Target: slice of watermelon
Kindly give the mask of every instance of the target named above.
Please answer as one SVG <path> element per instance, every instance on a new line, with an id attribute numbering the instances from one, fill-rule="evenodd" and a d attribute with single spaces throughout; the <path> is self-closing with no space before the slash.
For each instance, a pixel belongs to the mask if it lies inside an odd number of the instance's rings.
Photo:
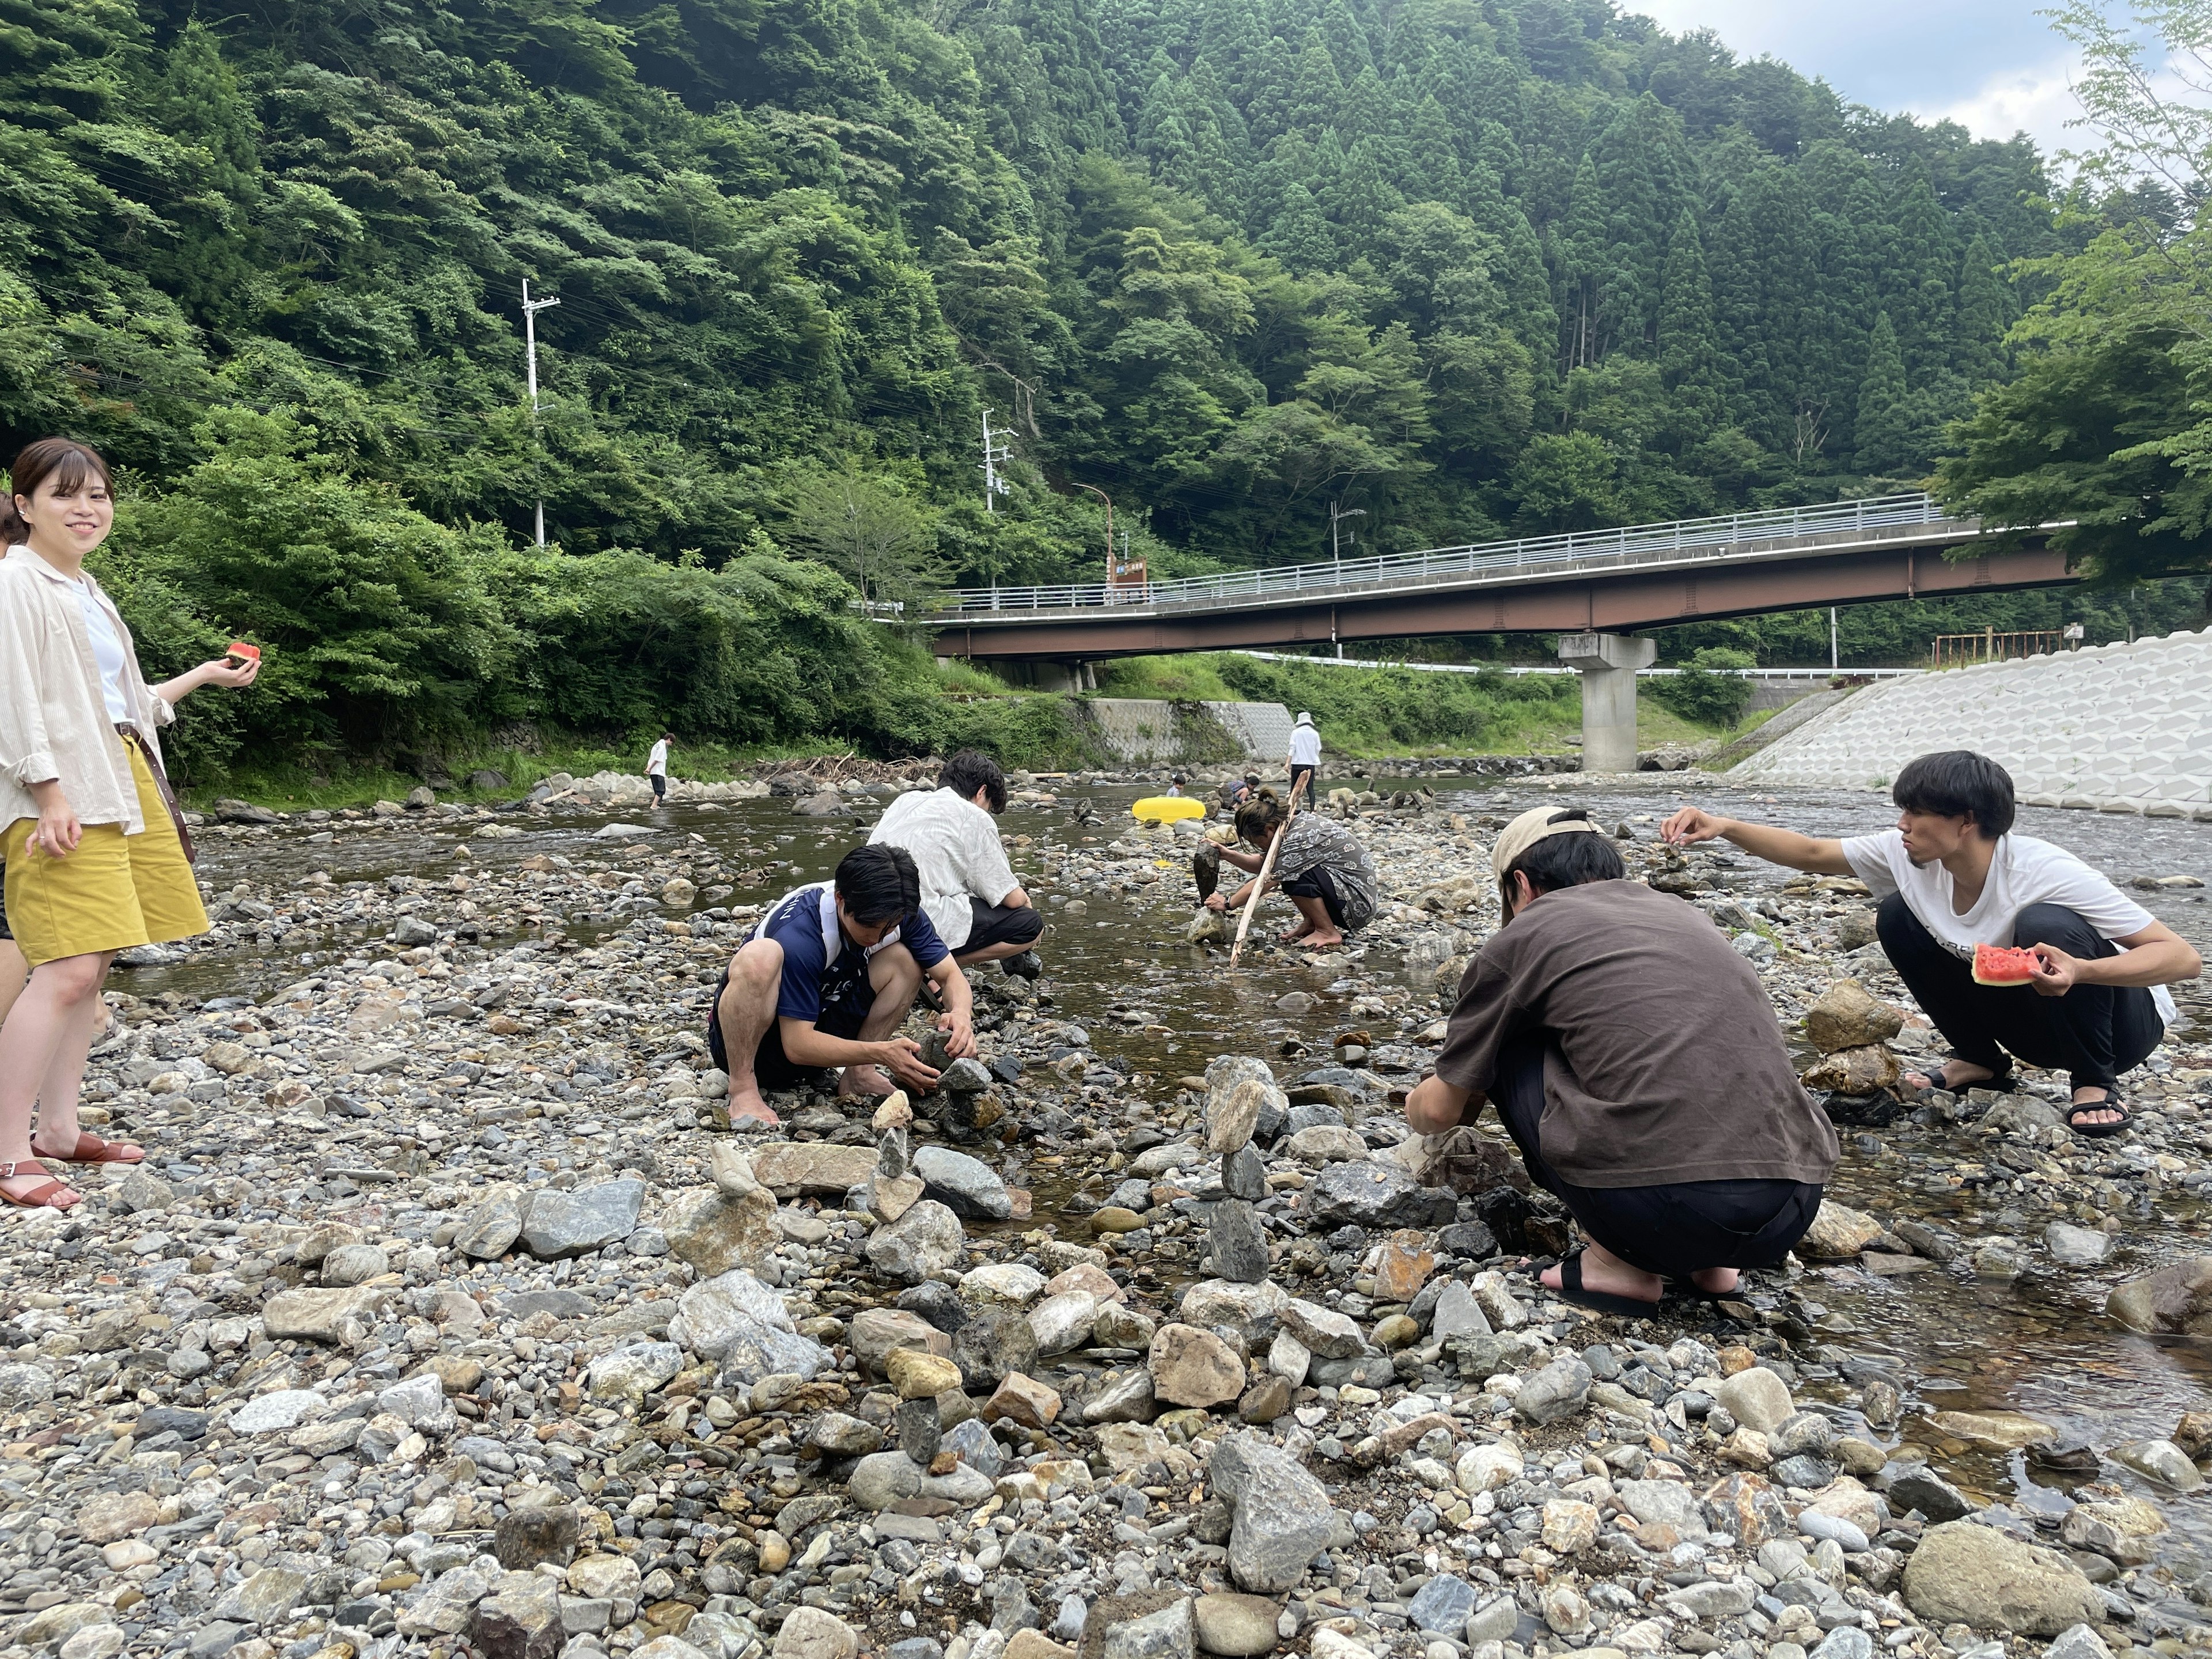
<path id="1" fill-rule="evenodd" d="M 2041 960 L 2032 949 L 2002 947 L 1978 943 L 1975 948 L 1972 975 L 1977 983 L 1992 986 L 2015 986 L 2031 983 L 2042 970 Z"/>
<path id="2" fill-rule="evenodd" d="M 260 647 L 249 642 L 234 641 L 226 649 L 226 656 L 238 660 L 241 663 L 248 661 L 258 661 L 261 657 Z"/>

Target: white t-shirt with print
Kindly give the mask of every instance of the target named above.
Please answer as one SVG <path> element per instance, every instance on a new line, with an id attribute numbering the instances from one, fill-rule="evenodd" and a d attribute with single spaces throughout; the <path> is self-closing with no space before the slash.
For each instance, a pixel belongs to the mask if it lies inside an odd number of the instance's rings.
<path id="1" fill-rule="evenodd" d="M 1906 854 L 1902 832 L 1893 830 L 1876 835 L 1848 838 L 1840 842 L 1844 858 L 1877 900 L 1896 891 L 1932 936 L 1961 957 L 1971 957 L 1977 943 L 2009 946 L 2019 913 L 2031 905 L 2048 902 L 2075 911 L 2103 938 L 2115 941 L 2149 926 L 2154 918 L 2076 855 L 2040 839 L 2010 834 L 1999 838 L 1982 893 L 1973 906 L 1961 914 L 1954 908 L 1954 878 L 1939 862 L 1916 866 Z M 2170 1026 L 2177 1016 L 2171 990 L 2162 986 L 2150 988 L 2161 1019 Z"/>
<path id="2" fill-rule="evenodd" d="M 915 860 L 922 896 L 922 908 L 941 941 L 956 951 L 966 945 L 973 926 L 970 896 L 996 906 L 1019 886 L 1000 842 L 996 821 L 991 813 L 949 788 L 906 793 L 892 801 L 871 834 L 869 844 L 890 844 L 905 848 Z"/>
<path id="3" fill-rule="evenodd" d="M 111 722 L 129 723 L 134 719 L 122 686 L 126 659 L 125 647 L 106 610 L 94 596 L 90 584 L 79 578 L 68 583 L 76 592 L 100 676 L 106 709 Z"/>

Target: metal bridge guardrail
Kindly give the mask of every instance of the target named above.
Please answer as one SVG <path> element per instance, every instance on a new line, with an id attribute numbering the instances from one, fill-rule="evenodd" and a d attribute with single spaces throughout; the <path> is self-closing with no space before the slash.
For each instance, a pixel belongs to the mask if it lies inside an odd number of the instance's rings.
<path id="1" fill-rule="evenodd" d="M 1553 573 L 1693 556 L 1721 558 L 1741 544 L 1945 522 L 1946 512 L 1928 495 L 1917 492 L 1822 505 L 1506 541 L 1113 586 L 1103 582 L 958 590 L 945 594 L 930 617 L 939 623 L 966 617 L 1020 620 L 1035 614 L 1135 606 L 1162 610 L 1374 592 L 1489 573 L 1540 568 Z"/>

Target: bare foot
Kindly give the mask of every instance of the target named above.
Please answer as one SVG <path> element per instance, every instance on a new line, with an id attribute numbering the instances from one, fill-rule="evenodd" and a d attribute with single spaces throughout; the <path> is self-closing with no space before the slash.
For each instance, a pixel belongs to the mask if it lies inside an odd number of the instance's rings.
<path id="1" fill-rule="evenodd" d="M 1734 1293 L 1739 1286 L 1741 1277 L 1739 1271 L 1731 1267 L 1712 1267 L 1698 1271 L 1692 1275 L 1692 1282 L 1698 1289 L 1710 1294 L 1726 1295 Z"/>
<path id="2" fill-rule="evenodd" d="M 1635 1268 L 1592 1243 L 1581 1251 L 1581 1282 L 1583 1290 L 1623 1297 L 1655 1304 L 1660 1301 L 1663 1288 L 1660 1276 Z M 1563 1289 L 1561 1264 L 1543 1270 L 1540 1282 L 1554 1290 Z"/>
<path id="3" fill-rule="evenodd" d="M 1292 943 L 1305 938 L 1312 932 L 1311 923 L 1302 922 L 1298 926 L 1284 931 L 1279 936 L 1283 942 Z"/>
<path id="4" fill-rule="evenodd" d="M 1301 948 L 1318 950 L 1335 947 L 1344 943 L 1344 936 L 1340 932 L 1332 929 L 1326 932 L 1315 932 L 1307 935 L 1300 941 Z"/>
<path id="5" fill-rule="evenodd" d="M 1964 1060 L 1952 1059 L 1945 1061 L 1932 1073 L 1909 1072 L 1903 1074 L 1901 1081 L 1912 1089 L 1933 1088 L 1955 1092 L 1991 1079 L 1997 1074 L 1989 1068 Z"/>
<path id="6" fill-rule="evenodd" d="M 770 1127 L 780 1126 L 780 1117 L 767 1103 L 757 1087 L 733 1086 L 728 1097 L 728 1115 L 733 1124 L 740 1120 L 757 1121 Z"/>
<path id="7" fill-rule="evenodd" d="M 836 1092 L 842 1097 L 884 1097 L 894 1092 L 896 1086 L 878 1066 L 848 1066 L 842 1073 Z"/>

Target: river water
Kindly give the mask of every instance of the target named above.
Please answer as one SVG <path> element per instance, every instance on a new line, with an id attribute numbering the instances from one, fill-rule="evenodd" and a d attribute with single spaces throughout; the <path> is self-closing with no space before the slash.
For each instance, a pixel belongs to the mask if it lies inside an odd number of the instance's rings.
<path id="1" fill-rule="evenodd" d="M 1832 1195 L 1888 1219 L 1923 1218 L 1973 1243 L 1994 1235 L 2017 1238 L 2039 1269 L 2010 1284 L 1938 1271 L 1880 1279 L 1847 1265 L 1814 1272 L 1800 1291 L 1824 1312 L 1814 1340 L 1894 1362 L 1920 1408 L 2027 1411 L 2096 1448 L 2170 1435 L 2182 1412 L 2212 1406 L 2212 1350 L 2128 1334 L 2101 1312 L 2110 1285 L 2173 1256 L 2211 1252 L 2205 1215 L 2185 1188 L 2166 1186 L 2124 1218 L 2125 1247 L 2094 1269 L 2052 1269 L 2033 1247 L 2046 1216 L 2011 1208 L 2004 1182 L 1962 1186 L 1945 1174 L 1989 1149 L 1966 1132 L 1901 1126 L 1879 1134 L 1847 1130 Z M 1337 1034 L 1375 1023 L 1358 998 L 1400 980 L 1400 963 L 1380 945 L 1323 966 L 1270 955 L 1239 974 L 1179 938 L 1191 902 L 1185 855 L 1163 834 L 1148 881 L 1109 884 L 1062 867 L 1070 849 L 1100 849 L 1127 832 L 1127 803 L 1142 791 L 1103 787 L 1091 792 L 1100 822 L 1079 823 L 1068 805 L 1010 811 L 1002 822 L 1018 871 L 1055 923 L 1047 943 L 1056 1013 L 1082 1024 L 1140 1097 L 1172 1097 L 1176 1080 L 1224 1050 L 1265 1054 L 1291 1073 L 1328 1062 Z M 1683 801 L 1821 835 L 1849 835 L 1887 828 L 1894 813 L 1881 797 L 1855 791 L 1745 792 L 1696 775 L 1650 775 L 1632 783 L 1587 788 L 1576 778 L 1431 780 L 1444 807 L 1472 814 L 1510 812 L 1542 799 L 1589 802 L 1648 838 L 1657 818 Z M 222 893 L 240 881 L 283 889 L 319 869 L 337 883 L 452 871 L 471 822 L 428 819 L 369 834 L 337 823 L 319 835 L 294 825 L 205 844 L 200 872 Z M 794 818 L 788 801 L 769 799 L 652 813 L 656 850 L 710 852 L 732 869 L 780 861 L 766 880 L 727 902 L 755 904 L 827 872 L 860 835 L 854 821 Z M 2139 876 L 2192 875 L 2212 884 L 2212 824 L 2024 808 L 2018 830 L 2067 845 L 2125 888 Z M 258 997 L 366 941 L 333 938 L 303 953 L 200 951 L 174 967 L 127 969 L 116 982 L 132 992 Z M 1910 1410 L 1904 1431 L 1961 1485 L 2024 1510 L 2049 1504 L 2045 1486 L 2066 1478 L 1942 1442 Z M 2212 1564 L 2212 1489 L 2198 1498 L 2159 1498 L 2178 1534 L 2138 1596 L 2193 1615 L 2174 1587 Z M 474 867 L 495 870 L 535 853 L 608 860 L 620 850 L 588 838 L 604 816 L 534 820 L 520 839 L 465 841 Z M 2130 893 L 2212 957 L 2212 888 Z M 1097 1202 L 1097 1171 L 1073 1170 L 1036 1182 L 1040 1216 L 1073 1197 L 1079 1211 Z M 1752 901 L 1782 886 L 1784 873 L 1746 860 L 1736 874 Z M 1848 1411 L 1849 1384 L 1814 1375 L 1811 1395 L 1840 1403 L 1853 1432 L 1869 1433 Z M 1436 878 L 1459 872 L 1465 850 L 1440 844 Z M 1309 993 L 1313 1006 L 1295 1014 L 1277 1006 L 1291 991 Z M 2194 1045 L 2212 1044 L 2212 1023 L 2199 1012 Z M 580 917 L 568 925 L 572 938 L 599 930 Z M 2212 1111 L 2212 1090 L 2198 1085 L 2198 1104 Z M 2175 1143 L 2193 1167 L 2206 1156 Z"/>

